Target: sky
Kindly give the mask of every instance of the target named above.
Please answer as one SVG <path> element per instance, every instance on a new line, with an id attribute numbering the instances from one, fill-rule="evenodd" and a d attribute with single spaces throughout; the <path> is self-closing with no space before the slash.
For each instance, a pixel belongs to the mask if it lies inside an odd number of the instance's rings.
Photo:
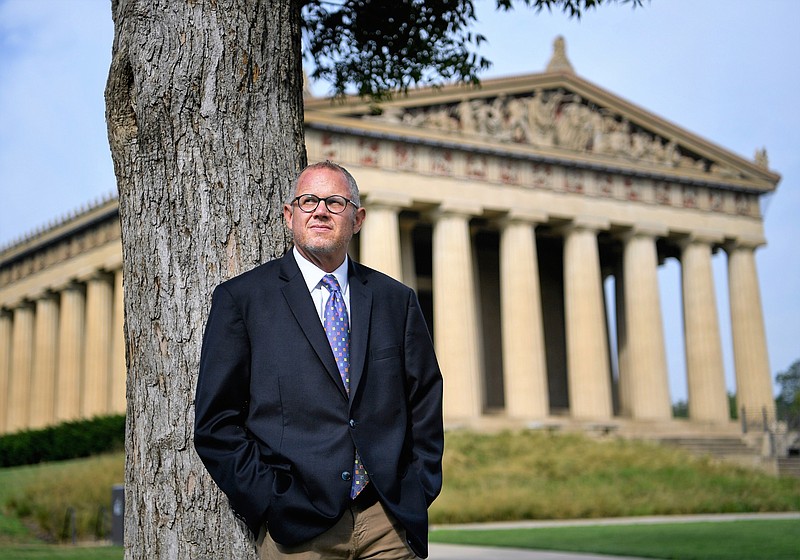
<path id="1" fill-rule="evenodd" d="M 795 24 L 796 0 L 652 0 L 641 8 L 612 4 L 589 12 L 578 21 L 557 13 L 539 12 L 521 7 L 510 13 L 494 12 L 492 0 L 475 0 L 479 20 L 474 29 L 488 37 L 480 52 L 494 63 L 483 79 L 542 72 L 549 61 L 555 36 L 565 37 L 568 57 L 579 76 L 738 155 L 751 159 L 756 149 L 766 147 L 771 169 L 783 175 L 776 192 L 762 200 L 767 245 L 756 252 L 772 376 L 800 360 L 800 111 L 795 100 L 800 88 L 800 37 Z M 106 132 L 103 93 L 110 63 L 113 34 L 109 0 L 0 0 L 0 248 L 117 192 Z M 670 258 L 659 271 L 672 401 L 686 399 L 686 389 L 678 263 Z M 727 385 L 732 392 L 735 387 L 728 305 L 726 257 L 722 251 L 713 258 Z M 312 84 L 312 91 L 320 95 L 329 90 L 325 84 Z"/>

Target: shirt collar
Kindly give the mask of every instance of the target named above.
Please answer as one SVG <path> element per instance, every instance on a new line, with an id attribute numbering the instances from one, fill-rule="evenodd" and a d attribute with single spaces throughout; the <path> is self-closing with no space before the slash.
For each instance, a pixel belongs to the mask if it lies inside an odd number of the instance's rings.
<path id="1" fill-rule="evenodd" d="M 309 261 L 294 247 L 293 254 L 310 293 L 319 286 L 322 279 L 327 273 Z M 348 285 L 348 275 L 349 257 L 345 254 L 345 259 L 341 265 L 331 273 L 335 276 L 339 284 L 343 294 L 346 293 Z"/>

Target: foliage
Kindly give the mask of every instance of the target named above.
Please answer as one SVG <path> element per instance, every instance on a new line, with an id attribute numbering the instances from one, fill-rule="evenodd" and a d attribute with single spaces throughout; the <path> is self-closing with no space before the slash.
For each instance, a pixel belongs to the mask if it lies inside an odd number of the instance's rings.
<path id="1" fill-rule="evenodd" d="M 672 408 L 672 414 L 674 418 L 689 418 L 689 408 L 687 400 L 680 400 L 673 403 Z M 730 419 L 737 420 L 739 416 L 737 406 L 736 393 L 727 392 L 727 399 Z"/>
<path id="2" fill-rule="evenodd" d="M 463 544 L 587 552 L 621 556 L 668 558 L 679 560 L 738 560 L 742 558 L 757 558 L 761 560 L 778 560 L 796 558 L 800 543 L 800 522 L 796 519 L 777 519 L 773 520 L 746 520 L 715 522 L 677 523 L 660 523 L 533 528 L 501 530 L 436 530 L 431 533 L 431 541 Z"/>
<path id="3" fill-rule="evenodd" d="M 352 85 L 359 96 L 378 99 L 397 90 L 404 92 L 415 85 L 437 85 L 450 80 L 474 84 L 479 84 L 478 74 L 490 67 L 491 62 L 476 52 L 485 40 L 485 36 L 470 29 L 477 20 L 473 0 L 398 0 L 387 7 L 386 3 L 373 0 L 306 0 L 303 9 L 303 34 L 306 45 L 305 54 L 314 64 L 312 78 L 325 80 L 332 84 L 333 93 L 339 97 Z M 537 11 L 559 9 L 570 17 L 580 18 L 582 14 L 604 3 L 618 2 L 642 5 L 640 0 L 507 0 L 496 0 L 497 10 L 512 10 L 515 4 L 523 4 Z"/>
<path id="4" fill-rule="evenodd" d="M 780 479 L 747 469 L 693 457 L 682 451 L 649 443 L 614 439 L 594 439 L 578 434 L 556 434 L 529 431 L 486 435 L 464 432 L 447 432 L 443 493 L 431 508 L 431 522 L 436 523 L 531 519 L 582 518 L 660 514 L 800 510 L 800 479 Z M 53 538 L 63 538 L 64 518 L 67 507 L 75 508 L 80 538 L 91 538 L 103 524 L 99 517 L 102 508 L 110 508 L 111 486 L 123 480 L 124 456 L 122 452 L 85 459 L 0 470 L 0 504 L 13 513 L 37 524 Z"/>
<path id="5" fill-rule="evenodd" d="M 125 422 L 125 415 L 111 415 L 92 419 L 69 422 L 37 430 L 28 430 L 0 436 L 0 467 L 5 467 L 84 457 L 103 452 L 120 449 L 124 446 Z"/>
<path id="6" fill-rule="evenodd" d="M 739 411 L 737 405 L 737 399 L 736 394 L 731 392 L 727 392 L 727 398 L 729 413 L 729 418 L 732 420 L 738 420 L 739 416 Z"/>
<path id="7" fill-rule="evenodd" d="M 691 455 L 686 452 L 652 443 L 612 438 L 595 440 L 580 434 L 554 434 L 536 431 L 490 435 L 462 432 L 449 432 L 445 446 L 443 491 L 430 510 L 432 523 L 458 523 L 528 519 L 565 519 L 678 514 L 800 510 L 800 480 L 774 477 L 758 471 Z"/>
<path id="8" fill-rule="evenodd" d="M 72 539 L 71 512 L 74 512 L 75 532 L 78 540 L 106 538 L 110 527 L 111 494 L 113 485 L 121 483 L 124 478 L 124 453 L 118 453 L 77 460 L 0 470 L 0 483 L 6 488 L 3 492 L 3 507 L 18 517 L 36 525 L 39 532 L 49 540 L 64 542 Z"/>
<path id="9" fill-rule="evenodd" d="M 797 360 L 785 371 L 778 373 L 776 377 L 777 384 L 782 388 L 776 400 L 776 411 L 779 419 L 786 421 L 794 420 L 794 427 L 800 428 L 800 360 Z"/>

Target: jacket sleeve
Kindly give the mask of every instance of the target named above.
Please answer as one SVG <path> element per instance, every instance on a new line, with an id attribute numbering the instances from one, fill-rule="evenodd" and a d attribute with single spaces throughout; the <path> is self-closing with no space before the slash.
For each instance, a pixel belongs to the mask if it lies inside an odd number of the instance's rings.
<path id="1" fill-rule="evenodd" d="M 442 488 L 442 460 L 444 441 L 442 409 L 443 381 L 429 332 L 414 292 L 410 290 L 405 330 L 405 366 L 408 383 L 408 402 L 411 424 L 413 467 L 417 469 L 418 475 L 429 507 Z"/>
<path id="2" fill-rule="evenodd" d="M 241 310 L 225 286 L 221 284 L 215 290 L 203 340 L 195 402 L 195 420 L 194 441 L 195 449 L 214 481 L 226 495 L 235 514 L 243 520 L 256 535 L 268 511 L 272 488 L 273 473 L 263 457 L 266 453 L 248 431 L 246 425 L 248 411 L 250 379 L 250 341 Z"/>

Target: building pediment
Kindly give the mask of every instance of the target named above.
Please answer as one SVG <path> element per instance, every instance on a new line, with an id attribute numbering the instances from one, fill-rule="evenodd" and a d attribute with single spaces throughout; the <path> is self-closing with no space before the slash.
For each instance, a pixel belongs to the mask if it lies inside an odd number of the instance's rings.
<path id="1" fill-rule="evenodd" d="M 481 87 L 457 86 L 421 89 L 376 106 L 354 98 L 333 104 L 327 100 L 306 100 L 306 123 L 313 127 L 315 123 L 356 133 L 359 129 L 368 135 L 402 136 L 409 141 L 459 143 L 472 150 L 481 145 L 495 151 L 506 149 L 516 154 L 576 161 L 635 174 L 639 172 L 662 174 L 688 181 L 758 192 L 773 191 L 781 177 L 768 169 L 765 152 L 759 152 L 753 162 L 697 136 L 577 76 L 562 64 L 549 72 L 518 77 L 484 81 Z"/>

